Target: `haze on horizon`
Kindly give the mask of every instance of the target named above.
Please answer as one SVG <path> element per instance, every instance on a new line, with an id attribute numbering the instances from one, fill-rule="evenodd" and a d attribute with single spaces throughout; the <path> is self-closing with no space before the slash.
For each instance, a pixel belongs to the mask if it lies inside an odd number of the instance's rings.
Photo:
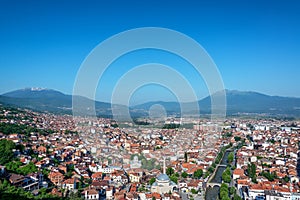
<path id="1" fill-rule="evenodd" d="M 244 91 L 255 91 L 271 95 L 300 97 L 300 89 L 297 82 L 300 71 L 300 63 L 299 59 L 300 51 L 300 3 L 296 1 L 231 1 L 227 2 L 217 1 L 204 2 L 194 1 L 166 1 L 162 2 L 156 1 L 111 1 L 107 2 L 93 1 L 87 3 L 83 1 L 49 1 L 0 1 L 0 23 L 1 27 L 0 36 L 0 69 L 1 75 L 0 94 L 25 87 L 40 87 L 58 90 L 67 94 L 71 94 L 78 69 L 91 50 L 101 42 L 115 34 L 129 29 L 143 27 L 163 27 L 179 31 L 194 39 L 204 47 L 216 64 L 224 81 L 225 88 Z M 96 98 L 101 101 L 109 102 L 112 91 L 118 80 L 129 70 L 138 65 L 146 63 L 161 63 L 169 66 L 176 70 L 188 80 L 196 93 L 199 100 L 208 94 L 207 88 L 202 78 L 196 75 L 191 65 L 179 57 L 167 52 L 148 49 L 140 51 L 133 52 L 121 57 L 110 66 L 99 83 Z M 176 96 L 166 88 L 153 84 L 139 88 L 130 100 L 135 104 L 147 101 L 159 100 L 176 101 Z"/>

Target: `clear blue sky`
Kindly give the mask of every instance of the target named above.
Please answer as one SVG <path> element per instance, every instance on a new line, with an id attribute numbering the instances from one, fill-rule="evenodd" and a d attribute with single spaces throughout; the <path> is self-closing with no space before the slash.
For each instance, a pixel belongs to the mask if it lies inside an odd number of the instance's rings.
<path id="1" fill-rule="evenodd" d="M 223 79 L 226 88 L 239 90 L 256 91 L 272 95 L 300 97 L 299 77 L 300 73 L 300 1 L 263 1 L 259 0 L 229 1 L 157 1 L 153 0 L 135 1 L 69 1 L 58 0 L 28 1 L 0 0 L 0 70 L 1 74 L 0 85 L 0 94 L 25 87 L 42 87 L 55 89 L 71 95 L 77 71 L 85 58 L 92 49 L 102 41 L 115 34 L 129 29 L 149 26 L 170 28 L 181 32 L 193 38 L 203 46 L 213 59 L 218 67 Z M 172 66 L 181 62 L 170 55 L 154 51 L 142 51 L 128 56 L 124 61 L 120 60 L 119 65 L 128 64 L 127 69 L 136 64 L 141 64 L 156 61 L 166 62 Z M 97 93 L 97 99 L 109 101 L 109 92 L 118 78 L 109 78 L 121 76 L 124 71 L 112 67 L 110 71 L 99 86 L 107 89 Z M 148 93 L 156 89 L 156 94 L 166 94 L 166 100 L 172 99 L 165 89 L 150 86 L 141 90 L 134 94 L 138 101 L 144 101 L 140 96 L 146 98 L 156 96 Z M 203 81 L 197 80 L 190 75 L 191 85 L 202 85 Z M 194 73 L 186 65 L 186 75 Z M 199 98 L 205 93 L 197 94 Z M 159 60 L 163 57 L 164 61 Z"/>

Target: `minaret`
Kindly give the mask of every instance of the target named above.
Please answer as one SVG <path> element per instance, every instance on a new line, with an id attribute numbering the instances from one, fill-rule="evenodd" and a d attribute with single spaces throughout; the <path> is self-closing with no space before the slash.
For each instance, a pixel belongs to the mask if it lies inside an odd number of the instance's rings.
<path id="1" fill-rule="evenodd" d="M 166 174 L 166 167 L 165 156 L 163 159 L 164 163 L 163 161 L 163 174 Z"/>

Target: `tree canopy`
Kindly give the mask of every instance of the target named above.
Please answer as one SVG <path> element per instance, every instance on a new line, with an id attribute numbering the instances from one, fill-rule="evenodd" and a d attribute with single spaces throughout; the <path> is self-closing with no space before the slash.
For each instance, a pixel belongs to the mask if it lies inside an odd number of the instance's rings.
<path id="1" fill-rule="evenodd" d="M 231 179 L 231 172 L 229 167 L 228 166 L 224 172 L 223 172 L 222 176 L 222 180 L 226 183 L 230 183 Z"/>
<path id="2" fill-rule="evenodd" d="M 195 171 L 193 175 L 195 177 L 193 178 L 198 178 L 198 179 L 202 177 L 203 173 L 203 170 L 201 169 L 199 169 Z"/>
<path id="3" fill-rule="evenodd" d="M 149 182 L 150 186 L 151 185 L 157 180 L 155 178 L 151 178 Z"/>
<path id="4" fill-rule="evenodd" d="M 170 176 L 174 174 L 174 169 L 171 167 L 169 167 L 168 169 L 167 167 L 166 174 Z"/>
<path id="5" fill-rule="evenodd" d="M 234 153 L 232 152 L 230 152 L 227 159 L 228 163 L 232 163 L 234 159 Z"/>
<path id="6" fill-rule="evenodd" d="M 16 146 L 13 142 L 9 140 L 3 139 L 4 140 L 0 140 L 0 164 L 3 165 L 4 165 L 9 162 L 13 159 L 14 154 L 12 150 L 16 148 Z"/>
<path id="7" fill-rule="evenodd" d="M 181 175 L 182 178 L 187 178 L 188 174 L 185 172 L 184 171 Z"/>
<path id="8" fill-rule="evenodd" d="M 253 180 L 251 181 L 256 182 L 256 165 L 252 163 L 250 164 L 248 164 L 247 171 L 249 175 L 249 177 Z"/>

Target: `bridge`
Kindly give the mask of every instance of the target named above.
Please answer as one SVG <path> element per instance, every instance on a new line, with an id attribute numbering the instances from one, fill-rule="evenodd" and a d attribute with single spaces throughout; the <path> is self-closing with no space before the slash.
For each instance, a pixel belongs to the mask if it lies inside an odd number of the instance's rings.
<path id="1" fill-rule="evenodd" d="M 213 187 L 217 186 L 221 187 L 221 185 L 222 183 L 211 182 L 214 177 L 215 177 L 216 173 L 217 172 L 219 167 L 225 167 L 226 169 L 227 165 L 223 164 L 218 164 L 215 169 L 213 173 L 211 175 L 206 184 L 208 188 L 209 187 Z M 223 159 L 225 154 L 224 154 L 222 158 Z"/>
<path id="2" fill-rule="evenodd" d="M 212 188 L 216 186 L 222 187 L 221 186 L 222 183 L 211 182 L 214 177 L 215 176 L 217 171 L 219 167 L 225 167 L 226 169 L 227 165 L 222 164 L 218 164 L 215 169 L 215 170 L 211 176 L 210 177 L 206 184 L 207 187 L 212 187 Z"/>
<path id="3" fill-rule="evenodd" d="M 222 164 L 218 164 L 215 169 L 213 173 L 211 175 L 208 181 L 207 182 L 208 185 L 214 177 L 219 167 L 225 167 L 226 169 L 227 165 Z"/>
<path id="4" fill-rule="evenodd" d="M 207 187 L 212 187 L 212 188 L 216 186 L 221 187 L 221 183 L 207 183 Z"/>

